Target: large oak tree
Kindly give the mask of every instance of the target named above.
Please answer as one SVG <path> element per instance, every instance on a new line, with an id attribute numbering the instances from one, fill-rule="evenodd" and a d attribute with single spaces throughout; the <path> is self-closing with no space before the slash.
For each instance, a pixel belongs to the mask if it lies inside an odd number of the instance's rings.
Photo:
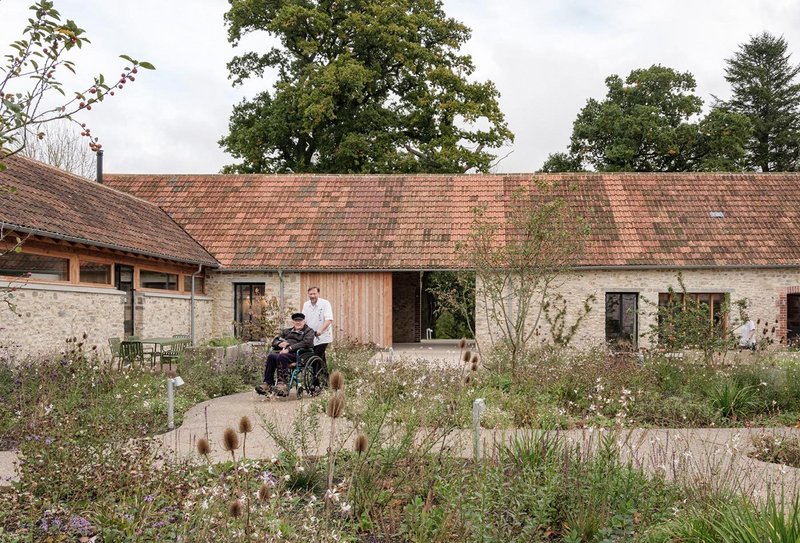
<path id="1" fill-rule="evenodd" d="M 741 170 L 744 166 L 745 145 L 750 133 L 750 125 L 746 117 L 719 107 L 714 109 L 705 117 L 701 119 L 702 100 L 694 94 L 696 83 L 691 73 L 676 71 L 670 68 L 654 65 L 649 68 L 633 70 L 624 80 L 616 74 L 606 78 L 607 94 L 603 100 L 589 99 L 575 120 L 568 153 L 553 153 L 542 167 L 543 171 L 574 171 L 586 169 L 601 171 L 651 171 L 658 172 L 723 170 L 728 171 Z"/>
<path id="2" fill-rule="evenodd" d="M 265 75 L 277 77 L 273 88 L 235 106 L 230 121 L 229 134 L 219 142 L 239 163 L 224 167 L 227 172 L 436 172 L 488 171 L 496 157 L 491 151 L 514 139 L 498 106 L 499 93 L 493 83 L 470 81 L 474 68 L 471 58 L 458 52 L 471 33 L 463 24 L 445 15 L 439 0 L 233 0 L 225 17 L 230 41 L 236 46 L 244 36 L 264 30 L 277 41 L 266 53 L 247 52 L 234 58 L 228 66 L 234 84 Z"/>

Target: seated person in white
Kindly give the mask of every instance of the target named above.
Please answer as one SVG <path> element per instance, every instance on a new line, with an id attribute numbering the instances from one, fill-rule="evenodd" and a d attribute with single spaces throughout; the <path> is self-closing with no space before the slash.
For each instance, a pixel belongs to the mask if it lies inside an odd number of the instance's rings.
<path id="1" fill-rule="evenodd" d="M 756 343 L 755 339 L 756 325 L 753 320 L 748 320 L 736 330 L 736 333 L 739 337 L 739 347 L 755 350 Z"/>

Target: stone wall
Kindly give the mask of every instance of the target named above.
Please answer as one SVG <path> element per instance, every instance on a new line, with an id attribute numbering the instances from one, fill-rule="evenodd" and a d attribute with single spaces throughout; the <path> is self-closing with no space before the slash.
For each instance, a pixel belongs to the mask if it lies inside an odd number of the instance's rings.
<path id="1" fill-rule="evenodd" d="M 281 276 L 276 272 L 208 272 L 206 278 L 206 292 L 213 300 L 212 325 L 212 337 L 229 337 L 234 335 L 234 283 L 265 283 L 265 293 L 267 298 L 274 297 L 280 301 L 282 291 L 285 306 L 300 310 L 305 300 L 305 292 L 301 298 L 300 287 L 300 273 L 282 273 L 283 288 L 281 291 Z"/>
<path id="2" fill-rule="evenodd" d="M 179 334 L 190 334 L 191 326 L 191 296 L 184 294 L 146 292 L 138 291 L 135 296 L 136 302 L 135 308 L 136 334 L 139 338 L 158 337 L 167 337 Z M 212 299 L 207 296 L 199 296 L 195 295 L 195 340 L 199 343 L 212 337 Z"/>
<path id="3" fill-rule="evenodd" d="M 659 294 L 667 291 L 670 286 L 678 291 L 677 270 L 635 270 L 625 271 L 603 270 L 567 274 L 559 279 L 559 286 L 553 291 L 562 295 L 567 304 L 567 323 L 573 323 L 587 296 L 591 294 L 595 296 L 590 312 L 581 324 L 570 345 L 578 347 L 590 347 L 605 344 L 605 294 L 611 292 L 639 293 L 638 325 L 639 347 L 646 348 L 651 346 L 648 332 L 656 322 L 655 313 Z M 724 270 L 681 270 L 687 292 L 728 293 L 732 303 L 740 299 L 748 300 L 749 316 L 754 320 L 773 323 L 777 320 L 777 333 L 785 333 L 785 310 L 781 316 L 781 308 L 785 306 L 787 293 L 800 286 L 800 270 L 768 269 L 728 269 Z M 476 314 L 478 340 L 490 346 L 492 336 L 497 337 L 497 325 L 489 326 L 485 309 L 478 299 Z M 551 342 L 551 333 L 543 315 L 539 323 L 539 330 L 534 341 Z M 538 305 L 531 309 L 529 324 L 538 312 Z"/>
<path id="4" fill-rule="evenodd" d="M 113 289 L 86 287 L 41 285 L 31 283 L 22 286 L 12 293 L 18 316 L 5 307 L 0 307 L 0 357 L 5 349 L 13 359 L 20 360 L 30 357 L 35 358 L 61 351 L 65 346 L 65 339 L 69 337 L 81 337 L 85 332 L 88 336 L 85 343 L 88 351 L 95 344 L 104 354 L 108 353 L 108 337 L 123 337 L 123 309 L 124 293 Z M 9 283 L 1 283 L 0 288 L 7 288 Z"/>

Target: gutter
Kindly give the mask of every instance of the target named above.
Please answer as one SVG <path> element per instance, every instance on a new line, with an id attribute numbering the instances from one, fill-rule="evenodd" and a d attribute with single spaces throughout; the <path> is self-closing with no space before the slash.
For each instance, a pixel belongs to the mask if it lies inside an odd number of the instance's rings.
<path id="1" fill-rule="evenodd" d="M 203 264 L 200 264 L 196 272 L 192 273 L 191 278 L 191 287 L 190 310 L 190 336 L 193 347 L 197 345 L 196 339 L 195 328 L 195 279 L 197 275 L 201 273 L 203 268 Z"/>
<path id="2" fill-rule="evenodd" d="M 631 265 L 611 266 L 607 265 L 597 266 L 577 266 L 565 269 L 568 271 L 616 271 L 673 270 L 698 270 L 783 269 L 791 270 L 800 268 L 800 262 L 793 264 L 771 264 L 767 265 L 759 264 L 719 265 Z M 467 268 L 442 268 L 432 267 L 410 268 L 284 268 L 280 270 L 265 268 L 226 268 L 221 265 L 216 269 L 220 273 L 277 273 L 281 274 L 285 272 L 296 273 L 304 272 L 311 273 L 360 272 L 366 273 L 371 272 L 377 273 L 390 272 L 450 271 L 454 272 L 463 271 L 474 271 Z"/>

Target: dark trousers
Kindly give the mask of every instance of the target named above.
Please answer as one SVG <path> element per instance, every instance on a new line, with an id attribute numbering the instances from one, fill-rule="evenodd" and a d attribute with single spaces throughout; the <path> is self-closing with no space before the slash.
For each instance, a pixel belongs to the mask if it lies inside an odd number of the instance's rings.
<path id="1" fill-rule="evenodd" d="M 275 375 L 277 370 L 277 383 L 288 384 L 289 376 L 289 364 L 295 361 L 295 355 L 290 353 L 273 352 L 268 355 L 265 367 L 264 378 L 264 382 L 271 386 L 275 385 Z"/>
<path id="2" fill-rule="evenodd" d="M 327 372 L 327 360 L 325 354 L 326 348 L 327 350 L 328 342 L 323 344 L 319 344 L 314 346 L 314 353 L 318 356 L 323 360 L 325 368 Z"/>

